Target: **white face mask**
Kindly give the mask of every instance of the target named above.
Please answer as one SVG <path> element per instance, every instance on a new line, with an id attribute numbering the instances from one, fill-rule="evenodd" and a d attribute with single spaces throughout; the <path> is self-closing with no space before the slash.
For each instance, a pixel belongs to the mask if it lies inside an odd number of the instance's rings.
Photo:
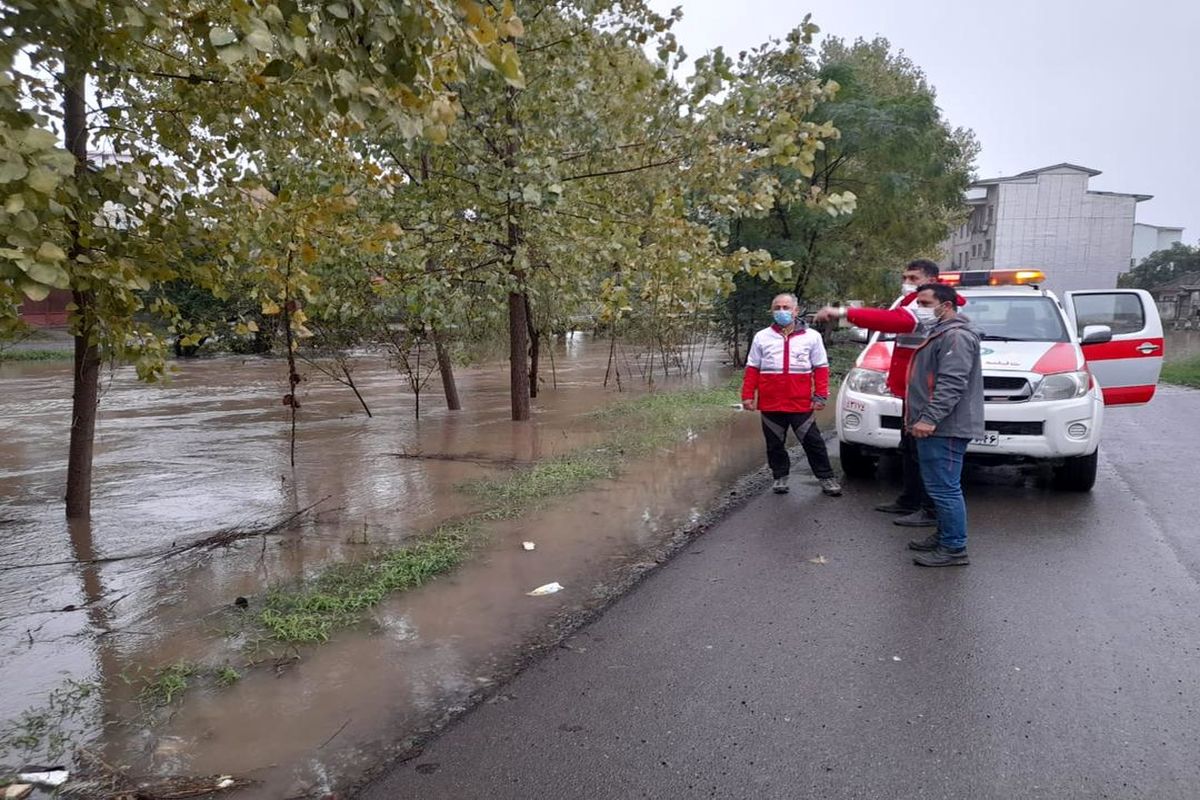
<path id="1" fill-rule="evenodd" d="M 914 306 L 913 311 L 920 325 L 925 326 L 930 326 L 934 324 L 938 321 L 937 312 L 936 308 L 920 306 Z"/>
<path id="2" fill-rule="evenodd" d="M 901 287 L 901 293 L 905 296 L 917 291 L 917 285 L 912 283 L 902 282 Z"/>

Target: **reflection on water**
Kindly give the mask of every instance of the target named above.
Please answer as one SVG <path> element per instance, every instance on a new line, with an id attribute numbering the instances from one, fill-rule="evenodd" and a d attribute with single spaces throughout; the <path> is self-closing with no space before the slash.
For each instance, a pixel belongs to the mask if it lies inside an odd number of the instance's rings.
<path id="1" fill-rule="evenodd" d="M 376 417 L 367 419 L 350 391 L 315 379 L 303 383 L 296 469 L 288 467 L 285 366 L 279 362 L 228 358 L 183 362 L 167 387 L 144 386 L 125 368 L 107 380 L 98 429 L 93 520 L 68 526 L 61 509 L 70 398 L 69 367 L 43 364 L 0 366 L 0 669 L 5 677 L 0 719 L 10 719 L 68 677 L 99 682 L 103 689 L 103 743 L 109 756 L 142 772 L 240 773 L 262 782 L 245 796 L 268 798 L 323 791 L 361 770 L 383 745 L 461 705 L 560 609 L 579 605 L 617 562 L 697 513 L 729 479 L 760 463 L 761 447 L 755 417 L 732 412 L 729 424 L 697 440 L 680 430 L 678 447 L 630 468 L 624 475 L 547 510 L 494 526 L 484 551 L 455 573 L 381 604 L 364 626 L 302 656 L 289 670 L 248 669 L 245 643 L 222 635 L 235 597 L 259 597 L 266 585 L 313 573 L 330 562 L 358 559 L 473 508 L 456 484 L 601 440 L 606 431 L 587 413 L 619 396 L 602 385 L 608 346 L 578 334 L 557 346 L 557 391 L 548 382 L 536 402 L 534 423 L 510 422 L 505 366 L 465 370 L 459 377 L 466 411 L 447 413 L 427 396 L 419 423 L 399 377 L 382 362 L 364 356 L 355 376 Z M 136 677 L 180 660 L 239 669 L 245 676 L 230 688 L 196 687 L 170 718 L 150 727 L 136 718 Z M 314 511 L 281 535 L 165 558 L 154 555 L 225 529 L 268 525 L 316 503 Z M 554 580 L 568 588 L 557 596 L 530 599 L 524 592 Z M 725 371 L 711 362 L 700 381 L 724 380 Z M 523 551 L 522 540 L 536 541 L 536 552 Z"/>

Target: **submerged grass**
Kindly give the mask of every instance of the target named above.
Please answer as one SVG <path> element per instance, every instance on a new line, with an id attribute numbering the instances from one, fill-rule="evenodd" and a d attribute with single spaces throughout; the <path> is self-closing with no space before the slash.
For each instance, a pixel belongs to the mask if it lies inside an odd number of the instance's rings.
<path id="1" fill-rule="evenodd" d="M 435 576 L 456 566 L 464 560 L 478 539 L 477 524 L 468 522 L 443 526 L 410 545 L 386 552 L 373 561 L 340 564 L 328 569 L 309 581 L 272 590 L 258 619 L 271 637 L 282 642 L 305 643 L 325 642 L 336 628 L 354 624 L 365 610 L 379 603 L 390 593 L 420 586 Z"/>
<path id="2" fill-rule="evenodd" d="M 1161 375 L 1162 381 L 1173 384 L 1195 388 L 1200 388 L 1200 356 L 1195 356 L 1190 358 L 1164 364 Z"/>
<path id="3" fill-rule="evenodd" d="M 358 623 L 363 613 L 394 592 L 418 587 L 436 576 L 460 565 L 482 540 L 482 522 L 517 517 L 556 498 L 578 492 L 600 480 L 615 478 L 628 458 L 685 440 L 687 431 L 699 431 L 727 418 L 737 397 L 736 381 L 715 387 L 650 394 L 626 400 L 594 413 L 594 417 L 611 424 L 615 432 L 602 446 L 585 448 L 514 472 L 502 479 L 474 481 L 461 487 L 465 492 L 490 501 L 487 507 L 462 521 L 442 526 L 406 546 L 384 552 L 369 561 L 334 565 L 311 579 L 272 589 L 257 619 L 270 639 L 287 643 L 317 643 L 327 641 L 336 629 Z"/>
<path id="4" fill-rule="evenodd" d="M 0 351 L 0 363 L 7 362 L 32 362 L 65 360 L 73 357 L 73 351 L 69 350 L 16 349 Z"/>
<path id="5" fill-rule="evenodd" d="M 180 661 L 159 670 L 143 688 L 139 696 L 142 705 L 148 707 L 157 707 L 170 705 L 187 691 L 193 678 L 197 676 L 201 669 L 196 664 L 185 661 Z"/>

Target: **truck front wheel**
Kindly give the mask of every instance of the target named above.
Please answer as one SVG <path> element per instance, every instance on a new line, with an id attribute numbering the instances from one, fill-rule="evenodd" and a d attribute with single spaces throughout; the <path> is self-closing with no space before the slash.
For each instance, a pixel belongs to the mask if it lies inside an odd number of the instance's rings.
<path id="1" fill-rule="evenodd" d="M 1093 487 L 1096 479 L 1098 459 L 1098 449 L 1091 454 L 1084 456 L 1067 458 L 1061 466 L 1054 468 L 1054 482 L 1056 488 L 1068 491 L 1084 492 L 1090 491 Z"/>

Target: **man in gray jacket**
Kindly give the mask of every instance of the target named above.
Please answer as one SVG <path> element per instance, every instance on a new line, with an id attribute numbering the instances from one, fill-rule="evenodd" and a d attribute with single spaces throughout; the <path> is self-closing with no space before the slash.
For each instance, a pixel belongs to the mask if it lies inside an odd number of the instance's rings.
<path id="1" fill-rule="evenodd" d="M 914 311 L 922 323 L 930 328 L 928 338 L 914 353 L 909 369 L 905 406 L 905 426 L 916 442 L 921 477 L 937 511 L 938 530 L 926 539 L 913 541 L 907 546 L 918 553 L 913 560 L 916 565 L 931 567 L 968 565 L 966 507 L 961 485 L 963 459 L 969 442 L 984 435 L 984 400 L 979 331 L 965 317 L 958 315 L 958 294 L 952 287 L 942 284 L 927 284 L 919 287 Z"/>

